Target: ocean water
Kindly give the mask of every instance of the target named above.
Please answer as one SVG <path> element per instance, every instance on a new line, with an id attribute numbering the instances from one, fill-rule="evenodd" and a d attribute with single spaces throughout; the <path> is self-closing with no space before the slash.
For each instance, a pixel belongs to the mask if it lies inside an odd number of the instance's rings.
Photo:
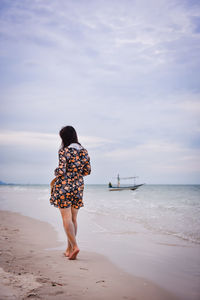
<path id="1" fill-rule="evenodd" d="M 200 185 L 145 185 L 134 191 L 109 191 L 106 185 L 86 185 L 84 193 L 84 208 L 80 208 L 78 223 L 78 236 L 79 246 L 84 250 L 95 251 L 105 255 L 116 264 L 132 274 L 151 280 L 176 294 L 182 299 L 200 299 Z M 48 222 L 53 225 L 59 233 L 59 239 L 65 242 L 66 238 L 62 226 L 59 210 L 49 204 L 50 191 L 48 185 L 1 185 L 0 190 L 0 209 L 18 212 L 28 216 Z"/>
<path id="2" fill-rule="evenodd" d="M 87 198 L 87 204 L 86 209 L 88 213 L 100 216 L 106 216 L 116 221 L 112 223 L 112 227 L 105 225 L 105 218 L 101 224 L 101 230 L 115 234 L 130 234 L 136 230 L 136 227 L 143 231 L 149 231 L 156 234 L 157 233 L 176 236 L 181 239 L 200 244 L 200 186 L 194 185 L 180 185 L 146 185 L 135 191 L 108 191 L 105 186 L 98 186 L 88 187 L 86 196 Z M 123 225 L 120 221 L 124 221 Z"/>

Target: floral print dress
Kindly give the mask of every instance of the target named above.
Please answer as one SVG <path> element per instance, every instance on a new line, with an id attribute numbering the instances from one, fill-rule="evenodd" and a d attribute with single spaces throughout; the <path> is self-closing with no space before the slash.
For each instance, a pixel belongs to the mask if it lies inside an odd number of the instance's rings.
<path id="1" fill-rule="evenodd" d="M 67 147 L 60 149 L 58 153 L 59 157 L 59 166 L 55 169 L 54 173 L 56 178 L 51 194 L 50 200 L 50 204 L 60 208 L 66 208 L 70 206 L 78 209 L 83 206 L 84 206 L 83 201 L 84 180 L 83 177 L 90 174 L 91 172 L 90 158 L 87 150 L 77 143 L 73 143 Z"/>

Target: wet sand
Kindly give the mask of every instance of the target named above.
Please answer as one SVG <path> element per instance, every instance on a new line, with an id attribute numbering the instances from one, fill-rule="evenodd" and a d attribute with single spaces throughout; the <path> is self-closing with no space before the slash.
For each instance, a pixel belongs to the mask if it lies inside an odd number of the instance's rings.
<path id="1" fill-rule="evenodd" d="M 80 251 L 77 260 L 72 261 L 67 258 L 63 254 L 65 247 L 58 239 L 57 233 L 50 224 L 17 214 L 5 211 L 0 211 L 1 240 L 0 259 L 0 300 L 29 299 L 56 299 L 60 300 L 69 299 L 81 299 L 89 300 L 108 299 L 167 300 L 179 299 L 162 288 L 142 278 L 135 277 L 126 273 L 122 270 L 111 263 L 108 259 L 101 255 L 91 252 Z M 52 249 L 63 246 L 63 251 Z"/>

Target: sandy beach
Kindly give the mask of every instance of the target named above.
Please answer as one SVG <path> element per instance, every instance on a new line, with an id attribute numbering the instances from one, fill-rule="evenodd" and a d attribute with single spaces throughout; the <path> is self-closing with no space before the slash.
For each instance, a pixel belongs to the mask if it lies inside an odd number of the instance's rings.
<path id="1" fill-rule="evenodd" d="M 66 258 L 60 250 L 52 250 L 55 248 L 64 245 L 57 240 L 57 233 L 50 224 L 40 221 L 15 213 L 4 211 L 0 211 L 1 237 L 0 264 L 1 287 L 0 300 L 10 299 L 103 299 L 158 299 L 163 300 L 178 299 L 173 295 L 156 285 L 144 279 L 131 276 L 115 266 L 106 258 L 96 253 L 81 251 L 76 261 L 71 261 Z"/>

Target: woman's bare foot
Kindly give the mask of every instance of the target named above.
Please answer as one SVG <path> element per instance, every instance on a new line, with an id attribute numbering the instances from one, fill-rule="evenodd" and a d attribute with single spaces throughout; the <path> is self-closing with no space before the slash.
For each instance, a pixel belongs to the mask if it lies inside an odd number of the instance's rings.
<path id="1" fill-rule="evenodd" d="M 71 252 L 69 256 L 69 260 L 75 260 L 77 256 L 80 251 L 78 247 L 74 248 L 72 252 Z"/>
<path id="2" fill-rule="evenodd" d="M 72 252 L 72 250 L 71 246 L 68 246 L 64 254 L 66 257 L 69 257 L 71 252 Z"/>

